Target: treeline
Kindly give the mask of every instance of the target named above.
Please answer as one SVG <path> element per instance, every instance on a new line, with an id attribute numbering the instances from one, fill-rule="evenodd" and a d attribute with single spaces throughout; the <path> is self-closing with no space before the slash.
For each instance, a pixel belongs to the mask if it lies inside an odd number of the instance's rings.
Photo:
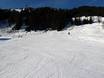
<path id="1" fill-rule="evenodd" d="M 100 7 L 92 6 L 82 6 L 77 8 L 71 9 L 71 11 L 74 17 L 76 17 L 79 16 L 77 17 L 84 16 L 100 16 L 104 17 L 104 7 Z"/>
<path id="2" fill-rule="evenodd" d="M 8 20 L 8 22 L 10 26 L 14 24 L 16 25 L 11 29 L 14 30 L 18 30 L 22 28 L 25 28 L 26 32 L 27 31 L 35 30 L 33 31 L 42 30 L 46 30 L 44 31 L 51 30 L 56 30 L 60 31 L 64 29 L 66 26 L 79 25 L 84 24 L 88 24 L 89 22 L 89 24 L 93 23 L 92 18 L 89 19 L 91 20 L 85 20 L 81 21 L 81 20 L 77 18 L 83 16 L 104 16 L 104 7 L 93 7 L 85 6 L 81 7 L 72 9 L 59 9 L 47 7 L 35 8 L 28 7 L 28 8 L 23 9 L 22 8 L 20 12 L 15 10 L 7 9 L 0 9 L 0 20 Z M 71 19 L 74 17 L 75 17 L 75 20 Z"/>
<path id="3" fill-rule="evenodd" d="M 90 24 L 94 23 L 93 17 L 91 16 L 87 16 L 89 17 L 85 16 L 87 17 L 82 16 L 84 17 L 76 17 L 72 18 L 72 19 L 71 25 L 77 25 L 77 26 L 86 24 Z M 102 21 L 98 21 L 96 22 L 100 22 Z"/>

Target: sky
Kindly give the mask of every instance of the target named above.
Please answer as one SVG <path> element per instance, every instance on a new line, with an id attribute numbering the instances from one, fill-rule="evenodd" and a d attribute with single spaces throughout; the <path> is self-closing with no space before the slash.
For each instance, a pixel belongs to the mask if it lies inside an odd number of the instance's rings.
<path id="1" fill-rule="evenodd" d="M 43 7 L 47 6 L 59 8 L 72 8 L 85 5 L 96 6 L 104 6 L 104 0 L 0 0 L 0 8 L 22 8 L 26 6 L 33 7 Z"/>

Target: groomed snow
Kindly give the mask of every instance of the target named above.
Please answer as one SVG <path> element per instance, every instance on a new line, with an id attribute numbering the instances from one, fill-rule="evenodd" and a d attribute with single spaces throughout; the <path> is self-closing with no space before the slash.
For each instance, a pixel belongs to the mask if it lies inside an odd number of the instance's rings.
<path id="1" fill-rule="evenodd" d="M 70 28 L 67 30 L 59 32 L 55 31 L 49 31 L 45 33 L 41 32 L 37 32 L 25 33 L 24 32 L 20 33 L 16 33 L 12 35 L 9 35 L 13 38 L 10 40 L 8 40 L 4 42 L 0 43 L 0 78 L 104 78 L 104 31 L 102 28 L 102 24 L 94 23 L 96 24 L 89 25 L 77 26 L 73 28 Z M 70 30 L 70 35 L 68 35 L 68 33 Z"/>

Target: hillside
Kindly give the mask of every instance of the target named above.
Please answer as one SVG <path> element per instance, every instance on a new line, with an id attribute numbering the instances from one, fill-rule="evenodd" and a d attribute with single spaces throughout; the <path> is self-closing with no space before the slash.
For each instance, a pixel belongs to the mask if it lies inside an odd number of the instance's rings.
<path id="1" fill-rule="evenodd" d="M 56 32 L 58 31 L 48 31 L 44 33 L 39 31 L 40 32 L 31 32 L 27 33 L 23 32 L 13 33 L 12 35 L 8 36 L 12 38 L 9 40 L 4 41 L 0 41 L 0 78 L 103 78 L 104 76 L 104 45 L 104 31 L 102 27 L 102 24 L 95 23 L 93 24 L 89 24 L 80 26 L 76 26 L 68 29 L 64 31 Z M 70 35 L 68 35 L 68 32 L 70 32 Z"/>

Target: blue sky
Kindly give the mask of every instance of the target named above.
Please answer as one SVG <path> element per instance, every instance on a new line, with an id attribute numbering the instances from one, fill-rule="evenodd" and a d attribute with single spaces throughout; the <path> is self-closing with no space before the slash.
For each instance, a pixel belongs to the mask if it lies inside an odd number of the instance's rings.
<path id="1" fill-rule="evenodd" d="M 104 6 L 104 0 L 0 0 L 0 8 L 21 8 L 26 6 L 24 5 L 27 5 L 33 7 L 49 6 L 53 7 L 62 8 L 71 8 L 80 6 L 84 5 L 97 6 Z"/>

